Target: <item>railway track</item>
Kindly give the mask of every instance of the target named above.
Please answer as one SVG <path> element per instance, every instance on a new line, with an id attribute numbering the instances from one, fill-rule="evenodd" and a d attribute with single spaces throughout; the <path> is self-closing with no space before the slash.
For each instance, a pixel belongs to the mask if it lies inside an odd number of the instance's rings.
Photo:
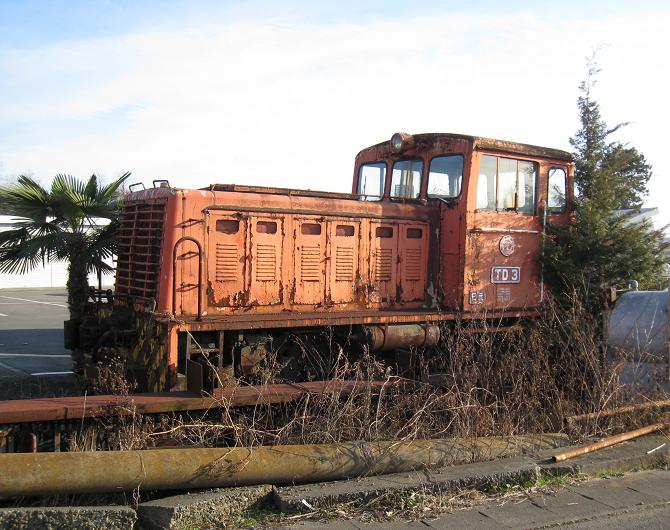
<path id="1" fill-rule="evenodd" d="M 18 452 L 61 451 L 64 447 L 64 438 L 72 429 L 82 425 L 84 421 L 95 418 L 134 415 L 155 415 L 189 413 L 201 413 L 226 409 L 288 403 L 307 395 L 314 396 L 338 395 L 345 397 L 360 392 L 370 392 L 379 393 L 383 388 L 401 383 L 399 377 L 383 381 L 316 381 L 300 383 L 289 383 L 260 386 L 241 386 L 216 389 L 213 394 L 204 396 L 193 392 L 172 392 L 132 394 L 124 396 L 116 395 L 101 395 L 0 401 L 0 452 Z"/>

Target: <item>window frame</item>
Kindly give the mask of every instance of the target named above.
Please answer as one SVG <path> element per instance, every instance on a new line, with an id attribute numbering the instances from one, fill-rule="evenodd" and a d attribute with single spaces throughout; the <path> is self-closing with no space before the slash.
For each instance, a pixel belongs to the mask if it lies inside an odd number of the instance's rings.
<path id="1" fill-rule="evenodd" d="M 550 166 L 547 170 L 547 200 L 546 205 L 548 215 L 556 215 L 566 213 L 568 206 L 568 172 L 566 167 L 554 165 L 555 166 Z M 553 208 L 549 206 L 550 186 L 550 172 L 555 169 L 562 170 L 564 177 L 564 184 L 563 188 L 564 192 L 564 198 L 563 205 L 561 209 Z"/>
<path id="2" fill-rule="evenodd" d="M 465 178 L 465 153 L 448 153 L 446 154 L 437 154 L 430 158 L 428 162 L 426 177 L 425 176 L 426 198 L 429 200 L 434 199 L 450 201 L 454 201 L 460 198 L 463 192 L 463 185 Z M 458 195 L 451 197 L 436 197 L 438 196 L 431 197 L 428 191 L 430 183 L 430 170 L 433 160 L 440 158 L 450 157 L 452 156 L 460 156 L 462 159 L 462 171 L 460 187 Z"/>
<path id="3" fill-rule="evenodd" d="M 478 161 L 477 180 L 475 188 L 475 204 L 479 187 L 479 180 L 482 176 L 481 171 L 481 163 L 484 156 L 492 157 L 496 159 L 495 192 L 495 208 L 491 209 L 487 208 L 475 208 L 475 212 L 484 212 L 507 213 L 520 215 L 535 216 L 537 215 L 539 189 L 538 189 L 540 174 L 540 167 L 539 161 L 525 158 L 519 158 L 512 156 L 502 156 L 497 154 L 485 153 L 481 153 Z M 498 197 L 500 187 L 499 183 L 500 167 L 500 159 L 514 160 L 516 164 L 515 208 L 510 209 L 502 208 L 498 209 L 499 195 Z M 535 173 L 533 193 L 533 207 L 532 212 L 523 211 L 519 210 L 518 202 L 519 198 L 519 162 L 527 162 L 534 166 Z"/>
<path id="4" fill-rule="evenodd" d="M 389 165 L 388 160 L 381 160 L 373 162 L 364 162 L 359 165 L 357 179 L 356 193 L 364 202 L 378 202 L 386 198 L 386 190 L 388 186 Z M 384 181 L 384 185 L 380 195 L 369 195 L 361 193 L 360 192 L 362 169 L 368 165 L 381 165 L 383 164 L 385 168 Z"/>

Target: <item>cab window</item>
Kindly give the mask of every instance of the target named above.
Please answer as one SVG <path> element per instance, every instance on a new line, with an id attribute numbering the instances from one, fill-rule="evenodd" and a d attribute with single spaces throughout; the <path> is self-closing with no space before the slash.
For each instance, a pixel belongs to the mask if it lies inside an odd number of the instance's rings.
<path id="1" fill-rule="evenodd" d="M 482 210 L 515 211 L 520 213 L 533 214 L 535 210 L 535 195 L 537 172 L 537 163 L 508 158 L 483 155 L 480 161 L 480 169 L 477 190 L 477 209 Z"/>
<path id="2" fill-rule="evenodd" d="M 463 155 L 448 155 L 433 158 L 430 163 L 428 179 L 428 198 L 454 198 L 460 195 L 463 175 L 463 171 L 464 159 Z"/>
<path id="3" fill-rule="evenodd" d="M 391 186 L 391 198 L 414 199 L 419 198 L 421 186 L 421 179 L 423 164 L 422 159 L 412 159 L 406 160 L 396 161 L 393 166 Z"/>
<path id="4" fill-rule="evenodd" d="M 565 170 L 562 168 L 551 168 L 548 173 L 548 192 L 547 205 L 549 213 L 560 213 L 565 211 L 566 205 L 566 184 L 567 180 Z"/>
<path id="5" fill-rule="evenodd" d="M 360 167 L 357 193 L 362 196 L 362 200 L 375 201 L 380 200 L 384 193 L 386 176 L 386 163 L 382 162 L 365 164 Z"/>

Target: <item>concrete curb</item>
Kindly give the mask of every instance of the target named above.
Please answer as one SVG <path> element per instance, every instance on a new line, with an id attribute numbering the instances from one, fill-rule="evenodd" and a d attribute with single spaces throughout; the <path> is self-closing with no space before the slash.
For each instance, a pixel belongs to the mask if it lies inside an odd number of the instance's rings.
<path id="1" fill-rule="evenodd" d="M 303 513 L 351 501 L 364 501 L 387 494 L 395 494 L 417 490 L 433 493 L 462 489 L 491 489 L 511 483 L 517 483 L 537 478 L 539 469 L 534 460 L 528 457 L 516 457 L 488 462 L 460 465 L 429 472 L 415 472 L 391 474 L 346 481 L 322 483 L 300 486 L 275 488 L 273 499 L 277 507 L 284 513 Z"/>
<path id="2" fill-rule="evenodd" d="M 141 503 L 138 507 L 137 513 L 142 527 L 150 530 L 177 529 L 185 527 L 204 527 L 215 526 L 220 523 L 222 518 L 235 514 L 240 513 L 258 503 L 263 503 L 270 495 L 273 487 L 266 485 L 224 489 L 174 496 Z"/>
<path id="3" fill-rule="evenodd" d="M 107 530 L 132 530 L 137 519 L 136 512 L 129 506 L 91 506 L 89 507 L 17 508 L 0 508 L 0 528 L 4 528 L 16 530 L 22 529 L 39 530 L 97 530 L 103 528 Z"/>
<path id="4" fill-rule="evenodd" d="M 544 474 L 585 474 L 592 475 L 616 473 L 657 467 L 670 459 L 670 444 L 650 454 L 646 452 L 668 441 L 663 435 L 651 435 L 559 463 L 551 462 L 550 457 L 559 451 L 555 449 L 541 451 L 535 458 L 526 456 L 448 467 L 431 473 L 425 472 L 402 473 L 337 482 L 278 488 L 274 492 L 273 500 L 280 510 L 287 513 L 305 513 L 317 508 L 327 508 L 339 503 L 361 501 L 385 494 L 412 491 L 422 491 L 434 493 L 464 489 L 476 489 L 485 490 L 535 479 Z"/>

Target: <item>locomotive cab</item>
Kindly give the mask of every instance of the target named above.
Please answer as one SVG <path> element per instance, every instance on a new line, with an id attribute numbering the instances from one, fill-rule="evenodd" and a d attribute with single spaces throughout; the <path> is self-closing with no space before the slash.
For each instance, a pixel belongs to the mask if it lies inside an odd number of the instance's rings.
<path id="1" fill-rule="evenodd" d="M 356 158 L 352 190 L 361 200 L 385 203 L 403 202 L 416 204 L 438 212 L 433 214 L 437 220 L 430 252 L 439 256 L 436 285 L 440 306 L 466 312 L 507 311 L 514 310 L 539 311 L 544 295 L 544 285 L 539 262 L 546 222 L 567 223 L 572 176 L 571 155 L 563 151 L 518 143 L 452 134 L 417 134 L 396 133 L 390 140 L 361 151 Z"/>

